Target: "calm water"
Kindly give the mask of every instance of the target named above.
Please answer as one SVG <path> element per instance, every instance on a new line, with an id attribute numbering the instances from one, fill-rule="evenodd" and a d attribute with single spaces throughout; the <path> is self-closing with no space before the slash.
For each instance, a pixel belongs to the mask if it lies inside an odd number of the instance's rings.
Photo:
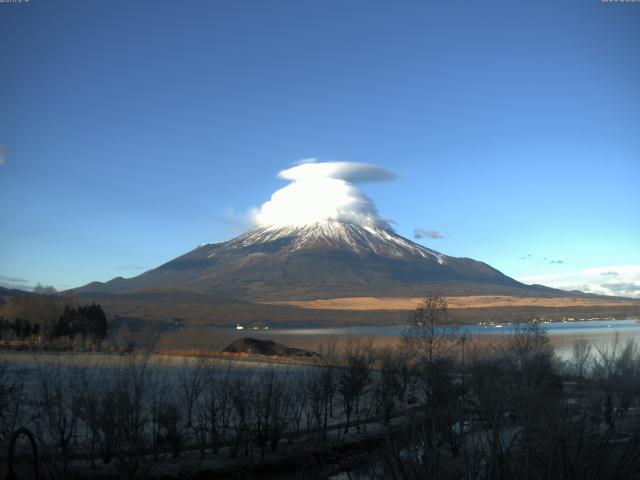
<path id="1" fill-rule="evenodd" d="M 362 336 L 384 337 L 389 336 L 401 336 L 407 329 L 403 326 L 392 326 L 388 327 L 352 327 L 330 328 L 288 329 L 254 330 L 249 329 L 236 331 L 239 336 L 246 336 L 247 333 L 265 335 L 287 335 L 291 336 L 310 335 Z M 583 334 L 588 332 L 593 333 L 599 332 L 608 335 L 612 332 L 635 332 L 640 335 L 640 324 L 633 320 L 600 320 L 596 321 L 581 321 L 561 323 L 547 323 L 542 325 L 550 336 Z M 505 324 L 503 325 L 470 325 L 458 327 L 460 331 L 471 335 L 502 335 L 512 333 L 516 330 L 518 324 Z"/>
<path id="2" fill-rule="evenodd" d="M 258 330 L 248 329 L 241 330 L 229 329 L 204 329 L 196 333 L 182 334 L 178 331 L 170 335 L 173 346 L 221 349 L 235 340 L 245 337 L 251 337 L 272 340 L 293 347 L 310 349 L 318 351 L 332 343 L 343 344 L 349 341 L 371 341 L 376 346 L 393 346 L 406 331 L 406 327 L 398 326 L 384 327 L 303 328 Z M 634 338 L 640 341 L 640 324 L 633 320 L 598 320 L 543 324 L 556 351 L 562 357 L 569 356 L 575 340 L 586 339 L 594 345 L 606 345 L 612 343 L 617 333 L 620 340 Z M 481 326 L 475 325 L 459 327 L 461 331 L 480 342 L 499 338 L 513 333 L 518 326 L 514 324 L 505 324 L 499 327 L 494 325 Z"/>

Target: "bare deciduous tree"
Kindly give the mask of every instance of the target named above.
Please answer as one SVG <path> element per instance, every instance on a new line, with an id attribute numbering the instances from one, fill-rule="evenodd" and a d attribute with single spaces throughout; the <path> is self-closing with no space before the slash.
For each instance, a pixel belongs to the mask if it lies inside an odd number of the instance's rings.
<path id="1" fill-rule="evenodd" d="M 592 345 L 585 339 L 580 339 L 574 342 L 572 349 L 571 365 L 573 373 L 576 377 L 579 380 L 583 379 L 589 370 L 589 365 L 592 360 Z"/>
<path id="2" fill-rule="evenodd" d="M 446 298 L 438 295 L 432 295 L 424 297 L 414 310 L 410 319 L 411 323 L 404 337 L 405 341 L 415 356 L 430 362 L 451 354 L 456 345 L 456 335 L 457 330 L 451 319 Z"/>
<path id="3" fill-rule="evenodd" d="M 42 461 L 50 476 L 57 478 L 67 478 L 69 474 L 68 467 L 72 452 L 72 441 L 76 432 L 81 397 L 80 392 L 74 385 L 83 383 L 79 377 L 81 371 L 67 368 L 59 362 L 52 365 L 43 363 L 37 366 L 38 375 L 37 392 L 31 403 L 35 413 L 34 424 L 42 449 Z"/>
<path id="4" fill-rule="evenodd" d="M 24 396 L 23 398 L 24 382 L 10 378 L 6 365 L 0 363 L 0 447 L 7 448 L 12 434 L 19 426 L 19 422 L 22 417 Z"/>
<path id="5" fill-rule="evenodd" d="M 369 360 L 365 351 L 361 350 L 358 345 L 353 346 L 349 345 L 345 353 L 345 358 L 346 364 L 340 371 L 338 378 L 338 391 L 341 396 L 346 417 L 345 434 L 349 431 L 351 416 L 354 410 L 358 410 L 361 396 L 369 380 Z"/>

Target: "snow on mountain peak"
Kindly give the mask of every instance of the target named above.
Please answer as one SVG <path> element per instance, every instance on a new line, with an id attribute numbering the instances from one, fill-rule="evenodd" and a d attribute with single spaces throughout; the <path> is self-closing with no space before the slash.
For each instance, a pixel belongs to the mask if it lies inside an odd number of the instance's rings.
<path id="1" fill-rule="evenodd" d="M 301 250 L 343 250 L 363 255 L 374 254 L 392 258 L 404 258 L 419 257 L 433 260 L 441 264 L 446 263 L 446 256 L 415 243 L 395 233 L 387 221 L 380 216 L 372 200 L 354 184 L 359 183 L 388 181 L 395 177 L 393 173 L 378 166 L 352 162 L 316 162 L 312 160 L 279 172 L 278 176 L 291 182 L 273 193 L 270 199 L 252 212 L 255 228 L 224 244 L 234 250 L 284 240 L 268 248 L 276 248 L 284 254 Z M 252 254 L 261 255 L 266 249 L 251 249 Z"/>
<path id="2" fill-rule="evenodd" d="M 336 249 L 344 249 L 361 254 L 373 253 L 379 255 L 390 257 L 409 257 L 416 256 L 424 258 L 431 258 L 441 264 L 445 263 L 446 256 L 415 243 L 397 234 L 387 227 L 372 225 L 363 226 L 355 223 L 330 219 L 304 225 L 267 225 L 258 227 L 238 237 L 239 246 L 244 247 L 251 245 L 263 244 L 284 239 L 291 239 L 291 244 L 289 248 L 293 251 L 312 248 L 317 249 L 327 248 Z"/>

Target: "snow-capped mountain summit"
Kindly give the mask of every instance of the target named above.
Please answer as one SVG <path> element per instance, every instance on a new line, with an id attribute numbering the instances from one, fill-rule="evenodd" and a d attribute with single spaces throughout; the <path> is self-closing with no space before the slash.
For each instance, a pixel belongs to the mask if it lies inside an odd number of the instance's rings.
<path id="1" fill-rule="evenodd" d="M 82 292 L 125 293 L 153 289 L 177 290 L 229 296 L 253 300 L 260 299 L 309 299 L 360 296 L 405 296 L 420 295 L 428 291 L 439 291 L 450 294 L 473 294 L 525 290 L 533 288 L 517 282 L 484 263 L 467 258 L 450 257 L 415 243 L 397 234 L 384 225 L 366 225 L 330 219 L 309 224 L 282 226 L 262 225 L 226 242 L 201 245 L 193 250 L 154 269 L 129 279 L 117 278 L 105 283 L 94 282 L 76 290 Z"/>
<path id="2" fill-rule="evenodd" d="M 391 257 L 419 257 L 436 259 L 439 263 L 443 263 L 446 256 L 408 240 L 398 235 L 390 229 L 380 226 L 361 226 L 356 224 L 329 219 L 324 221 L 306 225 L 286 226 L 264 226 L 253 229 L 240 236 L 233 242 L 238 243 L 241 248 L 253 245 L 268 243 L 287 238 L 293 239 L 288 248 L 289 253 L 307 249 L 349 249 L 361 255 L 372 254 Z"/>

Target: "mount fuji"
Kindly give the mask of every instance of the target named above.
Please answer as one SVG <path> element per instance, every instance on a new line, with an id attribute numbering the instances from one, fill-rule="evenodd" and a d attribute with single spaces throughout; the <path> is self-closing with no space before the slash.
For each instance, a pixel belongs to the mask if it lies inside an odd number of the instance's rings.
<path id="1" fill-rule="evenodd" d="M 620 316 L 640 313 L 639 303 L 625 304 L 628 300 L 597 296 L 520 283 L 485 263 L 468 258 L 452 257 L 422 246 L 399 235 L 384 223 L 362 223 L 328 219 L 314 223 L 260 226 L 226 242 L 201 245 L 191 251 L 141 275 L 127 279 L 118 277 L 104 283 L 94 282 L 69 292 L 85 300 L 96 301 L 106 307 L 112 318 L 126 321 L 161 322 L 198 326 L 232 326 L 239 322 L 251 325 L 287 325 L 292 326 L 368 324 L 398 324 L 406 321 L 407 311 L 415 308 L 417 298 L 429 293 L 448 296 L 455 318 L 466 323 L 495 319 L 518 321 L 541 315 L 557 318 L 572 316 Z"/>
<path id="2" fill-rule="evenodd" d="M 132 278 L 117 277 L 107 282 L 93 282 L 67 293 L 100 302 L 114 317 L 198 323 L 202 325 L 233 325 L 239 321 L 297 324 L 396 323 L 406 321 L 407 310 L 414 309 L 419 298 L 430 293 L 447 296 L 457 318 L 475 322 L 483 318 L 520 319 L 552 314 L 559 317 L 629 314 L 611 296 L 603 300 L 577 291 L 570 292 L 518 282 L 483 262 L 463 257 L 452 257 L 420 245 L 397 234 L 379 213 L 373 201 L 359 188 L 358 184 L 389 181 L 396 178 L 395 173 L 376 165 L 341 161 L 320 162 L 308 158 L 278 173 L 277 177 L 287 182 L 250 214 L 256 227 L 237 237 L 221 243 L 204 244 L 166 263 Z M 638 303 L 631 307 L 638 312 Z"/>
<path id="3" fill-rule="evenodd" d="M 129 279 L 118 277 L 105 283 L 94 282 L 75 290 L 77 294 L 86 292 L 121 294 L 152 290 L 176 290 L 256 301 L 321 299 L 341 297 L 386 296 L 418 296 L 430 292 L 452 295 L 500 294 L 549 294 L 556 291 L 545 287 L 525 285 L 505 275 L 485 263 L 468 258 L 451 257 L 417 244 L 397 234 L 386 225 L 365 225 L 330 219 L 306 225 L 260 226 L 226 242 L 202 245 L 187 253 L 156 268 Z"/>

